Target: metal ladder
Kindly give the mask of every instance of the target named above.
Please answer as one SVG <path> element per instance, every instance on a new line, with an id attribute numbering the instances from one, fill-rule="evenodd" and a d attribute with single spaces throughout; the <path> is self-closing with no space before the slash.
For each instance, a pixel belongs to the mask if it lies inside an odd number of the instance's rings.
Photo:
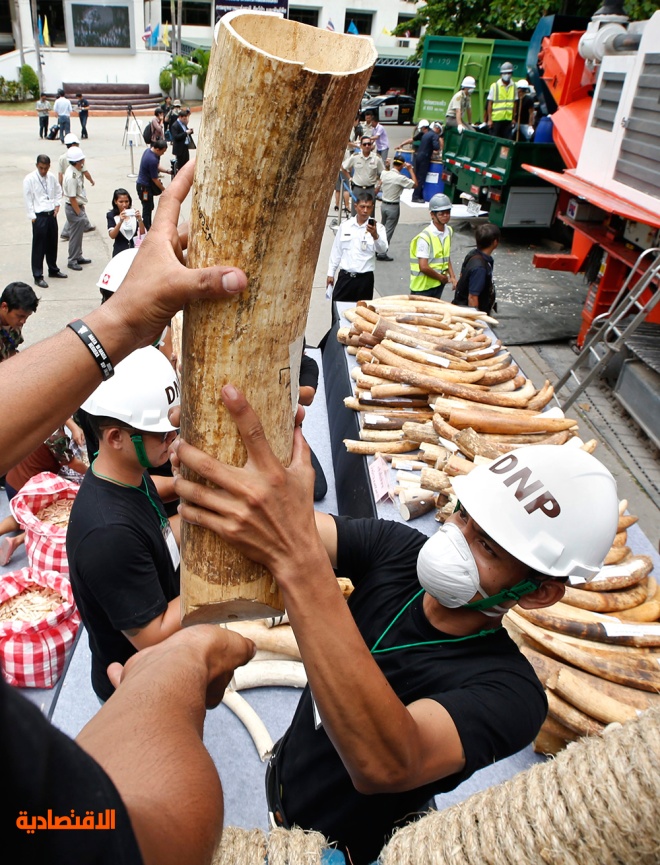
<path id="1" fill-rule="evenodd" d="M 656 287 L 649 298 L 643 305 L 638 299 L 660 273 L 660 248 L 654 246 L 640 254 L 608 311 L 593 318 L 589 336 L 575 361 L 560 378 L 555 386 L 555 393 L 559 392 L 571 378 L 578 384 L 561 406 L 562 411 L 568 409 L 579 396 L 599 374 L 613 356 L 622 350 L 626 338 L 634 332 L 660 300 L 660 288 Z M 646 256 L 655 256 L 632 289 L 628 292 L 628 287 Z M 595 364 L 581 381 L 576 372 L 590 357 L 595 358 Z M 598 349 L 600 345 L 602 354 Z"/>

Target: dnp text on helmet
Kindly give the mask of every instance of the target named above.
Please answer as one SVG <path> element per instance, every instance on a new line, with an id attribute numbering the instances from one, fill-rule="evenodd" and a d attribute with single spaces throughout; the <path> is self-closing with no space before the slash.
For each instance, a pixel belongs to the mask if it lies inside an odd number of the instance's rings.
<path id="1" fill-rule="evenodd" d="M 497 475 L 509 475 L 503 481 L 504 485 L 508 487 L 516 483 L 518 484 L 517 488 L 514 493 L 515 498 L 522 503 L 543 489 L 543 492 L 525 505 L 525 510 L 530 514 L 539 509 L 547 516 L 551 518 L 557 517 L 561 511 L 560 505 L 555 498 L 544 486 L 542 480 L 532 479 L 532 472 L 530 468 L 524 467 L 516 471 L 518 463 L 518 458 L 512 454 L 508 454 L 488 467 L 490 471 Z"/>

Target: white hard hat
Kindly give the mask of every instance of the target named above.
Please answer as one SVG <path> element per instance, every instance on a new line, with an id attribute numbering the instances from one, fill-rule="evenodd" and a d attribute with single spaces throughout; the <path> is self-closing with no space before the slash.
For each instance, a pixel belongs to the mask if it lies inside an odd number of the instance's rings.
<path id="1" fill-rule="evenodd" d="M 445 193 L 437 193 L 433 195 L 429 201 L 429 211 L 434 212 L 451 210 L 452 205 L 450 199 Z"/>
<path id="2" fill-rule="evenodd" d="M 463 80 L 461 84 L 461 88 L 468 88 L 472 89 L 476 88 L 476 81 L 474 77 L 470 76 L 466 76 Z"/>
<path id="3" fill-rule="evenodd" d="M 515 558 L 541 573 L 554 577 L 578 576 L 590 581 L 601 568 L 615 536 L 618 522 L 618 500 L 615 480 L 607 468 L 594 457 L 579 448 L 551 445 L 534 445 L 516 449 L 487 465 L 477 467 L 467 476 L 454 478 L 451 483 L 461 503 L 480 528 Z"/>
<path id="4" fill-rule="evenodd" d="M 69 132 L 64 137 L 64 144 L 68 146 L 74 144 L 78 145 L 80 142 L 79 138 L 77 137 L 75 133 Z"/>
<path id="5" fill-rule="evenodd" d="M 418 123 L 418 130 L 419 130 L 425 127 L 429 127 L 430 125 L 429 121 L 425 119 L 421 119 Z"/>
<path id="6" fill-rule="evenodd" d="M 519 89 L 525 89 L 529 90 L 530 88 L 529 82 L 525 79 L 520 79 L 520 80 L 516 82 L 516 88 Z"/>
<path id="7" fill-rule="evenodd" d="M 68 150 L 66 155 L 69 162 L 74 163 L 84 160 L 85 156 L 81 148 L 76 146 L 71 146 Z"/>
<path id="8" fill-rule="evenodd" d="M 96 284 L 99 289 L 111 292 L 115 292 L 122 283 L 138 251 L 135 247 L 120 252 L 109 261 L 100 276 Z"/>
<path id="9" fill-rule="evenodd" d="M 175 371 L 163 353 L 154 347 L 150 346 L 135 351 L 115 366 L 115 375 L 101 384 L 82 405 L 83 410 L 94 416 L 113 418 L 143 432 L 169 432 L 175 429 L 168 419 L 168 410 L 180 404 L 180 389 Z"/>
<path id="10" fill-rule="evenodd" d="M 511 62 L 507 61 L 502 64 L 500 68 L 500 72 L 503 73 L 512 73 L 513 71 L 513 66 Z"/>

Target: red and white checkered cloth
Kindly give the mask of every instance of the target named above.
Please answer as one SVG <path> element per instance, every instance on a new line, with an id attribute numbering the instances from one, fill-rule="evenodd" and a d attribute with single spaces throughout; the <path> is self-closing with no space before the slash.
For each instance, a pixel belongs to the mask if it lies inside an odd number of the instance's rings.
<path id="1" fill-rule="evenodd" d="M 67 653 L 74 641 L 80 622 L 80 617 L 74 601 L 71 585 L 67 578 L 55 572 L 37 572 L 30 568 L 23 568 L 0 577 L 0 605 L 24 590 L 38 586 L 45 586 L 59 593 L 64 601 L 58 608 L 36 623 L 17 620 L 0 621 L 0 659 L 5 680 L 14 686 L 23 687 L 50 688 L 54 686 L 63 672 Z"/>
<path id="2" fill-rule="evenodd" d="M 10 507 L 15 518 L 25 531 L 25 544 L 29 562 L 33 569 L 40 572 L 54 571 L 67 576 L 69 571 L 66 549 L 66 529 L 41 520 L 36 516 L 42 509 L 60 499 L 74 499 L 80 486 L 50 472 L 42 472 L 29 480 L 10 502 Z"/>

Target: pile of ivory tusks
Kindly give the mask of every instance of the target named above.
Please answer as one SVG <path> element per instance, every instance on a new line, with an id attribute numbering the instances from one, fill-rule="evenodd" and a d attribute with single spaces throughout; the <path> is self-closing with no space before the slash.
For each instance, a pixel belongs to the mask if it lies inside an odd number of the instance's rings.
<path id="1" fill-rule="evenodd" d="M 409 295 L 363 302 L 343 314 L 352 325 L 338 330 L 338 339 L 360 364 L 352 372 L 356 394 L 345 401 L 346 406 L 360 413 L 360 440 L 345 440 L 348 451 L 368 455 L 382 455 L 393 467 L 401 517 L 408 520 L 433 511 L 440 522 L 454 512 L 456 502 L 451 479 L 526 443 L 578 446 L 592 453 L 597 441 L 580 441 L 576 421 L 565 417 L 558 408 L 546 409 L 554 393 L 548 380 L 538 391 L 521 373 L 504 347 L 483 331 L 496 321 L 476 311 L 431 299 L 421 301 Z M 596 580 L 568 588 L 563 602 L 540 610 L 513 609 L 504 623 L 534 667 L 546 690 L 550 713 L 534 745 L 539 752 L 554 753 L 581 735 L 600 733 L 609 722 L 623 721 L 660 700 L 660 590 L 651 575 L 652 559 L 633 554 L 627 543 L 627 530 L 638 518 L 625 513 L 627 502 L 622 501 L 617 537 Z"/>
<path id="2" fill-rule="evenodd" d="M 516 607 L 505 616 L 504 624 L 534 668 L 545 688 L 549 706 L 548 716 L 534 744 L 539 753 L 554 754 L 582 735 L 599 735 L 609 723 L 622 722 L 652 706 L 660 704 L 660 591 L 652 575 L 651 557 L 633 554 L 627 544 L 627 530 L 638 518 L 625 513 L 627 502 L 622 500 L 617 534 L 603 568 L 593 581 L 568 587 L 563 601 L 546 608 L 531 610 Z"/>
<path id="3" fill-rule="evenodd" d="M 352 372 L 356 393 L 344 401 L 347 407 L 361 414 L 359 440 L 343 440 L 348 451 L 365 455 L 382 455 L 397 472 L 395 489 L 403 518 L 409 520 L 437 508 L 436 517 L 442 521 L 456 506 L 450 479 L 524 444 L 564 444 L 577 435 L 577 421 L 565 417 L 557 407 L 543 412 L 555 393 L 549 380 L 539 390 L 520 372 L 507 349 L 483 331 L 496 320 L 472 308 L 461 307 L 431 298 L 421 300 L 409 294 L 359 302 L 356 307 L 342 313 L 352 326 L 339 329 L 337 337 L 360 364 Z M 591 451 L 596 442 L 581 445 Z"/>
<path id="4" fill-rule="evenodd" d="M 285 614 L 281 617 L 229 623 L 224 626 L 241 634 L 255 642 L 257 652 L 248 664 L 235 670 L 234 675 L 224 694 L 223 702 L 243 723 L 251 737 L 261 760 L 266 761 L 271 754 L 274 743 L 266 726 L 254 708 L 237 692 L 258 687 L 291 687 L 301 689 L 307 685 L 307 678 L 293 631 Z M 353 589 L 352 583 L 347 579 L 339 578 L 338 583 L 345 597 L 349 596 Z"/>

